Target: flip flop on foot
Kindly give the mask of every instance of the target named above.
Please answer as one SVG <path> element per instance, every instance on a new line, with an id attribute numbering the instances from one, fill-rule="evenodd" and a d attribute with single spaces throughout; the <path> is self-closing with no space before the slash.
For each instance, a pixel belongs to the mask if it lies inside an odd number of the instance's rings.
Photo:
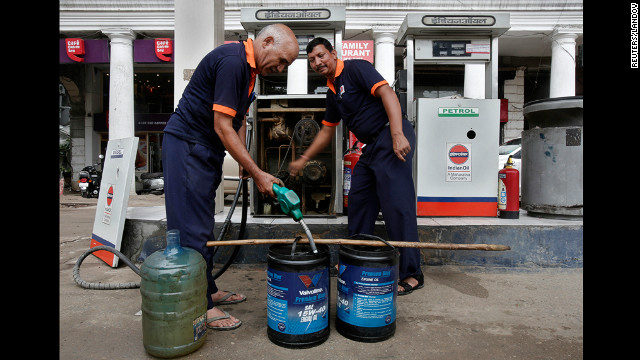
<path id="1" fill-rule="evenodd" d="M 410 294 L 411 293 L 415 290 L 420 289 L 424 287 L 424 278 L 423 274 L 422 274 L 414 276 L 410 276 L 398 283 L 398 296 Z M 417 284 L 413 286 L 408 283 L 407 280 L 411 278 L 415 278 L 413 279 L 417 280 Z"/>
<path id="2" fill-rule="evenodd" d="M 225 305 L 234 304 L 242 302 L 246 300 L 247 299 L 244 295 L 229 291 L 219 291 L 218 293 L 214 294 L 212 294 L 212 298 L 214 306 Z M 214 295 L 215 295 L 222 292 L 226 292 L 227 294 L 223 296 L 216 300 L 213 300 Z M 233 300 L 226 300 L 234 296 L 237 298 Z"/>
<path id="3" fill-rule="evenodd" d="M 224 314 L 220 316 L 207 317 L 207 328 L 214 330 L 224 331 L 233 330 L 241 326 L 242 321 L 234 318 L 238 322 L 234 322 L 229 313 L 223 310 L 217 309 Z M 217 321 L 216 325 L 212 324 Z M 229 323 L 232 325 L 224 325 Z M 230 321 L 224 321 L 228 319 Z"/>

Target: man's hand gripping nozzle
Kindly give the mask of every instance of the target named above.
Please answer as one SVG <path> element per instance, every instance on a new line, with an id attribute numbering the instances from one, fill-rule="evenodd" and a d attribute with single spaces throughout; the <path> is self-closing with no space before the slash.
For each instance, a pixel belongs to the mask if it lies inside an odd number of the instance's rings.
<path id="1" fill-rule="evenodd" d="M 274 183 L 272 188 L 280 205 L 281 209 L 285 214 L 290 216 L 297 222 L 301 224 L 308 238 L 313 254 L 318 252 L 311 233 L 309 229 L 303 220 L 303 216 L 300 207 L 301 202 L 295 192 L 285 187 L 281 187 Z"/>

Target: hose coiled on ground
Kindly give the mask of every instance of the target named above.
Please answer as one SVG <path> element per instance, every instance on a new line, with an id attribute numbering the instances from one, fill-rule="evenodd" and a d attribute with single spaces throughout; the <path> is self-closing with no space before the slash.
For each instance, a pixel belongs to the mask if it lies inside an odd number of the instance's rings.
<path id="1" fill-rule="evenodd" d="M 89 283 L 81 279 L 79 273 L 79 269 L 81 264 L 88 255 L 96 251 L 103 250 L 111 252 L 127 264 L 136 274 L 140 276 L 140 269 L 135 266 L 132 261 L 119 251 L 109 246 L 102 245 L 91 248 L 79 257 L 72 271 L 73 278 L 76 283 L 83 288 L 101 290 L 124 289 L 140 288 L 140 282 L 116 283 Z M 248 201 L 248 180 L 240 179 L 234 198 L 233 202 L 225 222 L 217 240 L 221 241 L 226 234 L 230 226 L 230 220 L 236 206 L 241 191 L 243 196 L 242 205 L 242 217 L 238 239 L 243 239 L 245 231 L 247 219 Z M 223 274 L 234 261 L 239 251 L 240 247 L 238 244 L 224 266 L 213 275 L 214 280 Z M 251 143 L 251 135 L 248 127 L 246 145 L 248 151 Z M 248 126 L 252 126 L 253 118 L 247 118 Z"/>
<path id="2" fill-rule="evenodd" d="M 117 250 L 109 246 L 101 245 L 102 246 L 97 246 L 90 249 L 80 256 L 75 265 L 72 272 L 73 278 L 78 285 L 84 288 L 90 289 L 103 290 L 126 289 L 140 288 L 140 282 L 116 283 L 90 283 L 85 281 L 80 278 L 79 271 L 80 265 L 88 255 L 96 251 L 105 250 L 113 253 L 132 269 L 136 274 L 140 275 L 140 269 L 135 266 L 127 257 Z"/>
<path id="3" fill-rule="evenodd" d="M 79 257 L 73 269 L 72 274 L 74 281 L 80 286 L 84 288 L 98 290 L 131 289 L 140 287 L 140 282 L 116 283 L 90 283 L 81 279 L 79 272 L 80 265 L 88 255 L 96 251 L 104 250 L 111 252 L 117 256 L 129 266 L 136 274 L 140 276 L 140 270 L 132 261 L 119 251 L 114 248 L 109 246 L 102 245 L 91 248 Z M 229 229 L 230 221 L 231 216 L 235 208 L 241 188 L 243 194 L 242 217 L 238 239 L 242 239 L 246 228 L 248 203 L 248 191 L 247 180 L 239 182 L 235 198 L 224 226 L 217 240 L 221 240 Z M 213 275 L 214 280 L 223 274 L 234 261 L 239 251 L 240 246 L 235 246 L 234 251 L 228 259 L 224 266 Z"/>

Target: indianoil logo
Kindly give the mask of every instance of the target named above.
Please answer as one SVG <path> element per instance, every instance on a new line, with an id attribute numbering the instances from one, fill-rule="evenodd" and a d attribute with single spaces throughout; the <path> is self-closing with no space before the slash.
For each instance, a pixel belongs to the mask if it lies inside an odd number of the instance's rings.
<path id="1" fill-rule="evenodd" d="M 114 193 L 113 189 L 113 185 L 111 185 L 108 190 L 107 193 L 107 198 L 106 200 L 107 206 L 111 206 L 112 201 L 113 199 Z"/>
<path id="2" fill-rule="evenodd" d="M 464 145 L 458 144 L 450 148 L 449 151 L 448 155 L 451 162 L 458 165 L 463 164 L 468 161 L 469 157 L 469 150 Z"/>

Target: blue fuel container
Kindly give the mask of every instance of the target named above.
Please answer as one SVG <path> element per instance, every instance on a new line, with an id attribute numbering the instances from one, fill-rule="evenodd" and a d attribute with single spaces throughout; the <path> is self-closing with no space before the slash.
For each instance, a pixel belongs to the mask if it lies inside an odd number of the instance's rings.
<path id="1" fill-rule="evenodd" d="M 330 317 L 329 306 L 330 293 L 329 288 L 329 275 L 330 253 L 328 245 L 317 245 L 317 253 L 312 253 L 310 245 L 304 244 L 295 245 L 283 244 L 269 247 L 267 258 L 268 293 L 267 296 L 267 330 L 268 338 L 277 345 L 290 348 L 306 348 L 318 345 L 325 341 L 329 336 L 330 331 L 329 322 Z"/>
<path id="2" fill-rule="evenodd" d="M 200 253 L 190 248 L 184 248 L 180 246 L 179 230 L 168 230 L 167 235 L 167 245 L 164 251 L 158 251 L 147 257 L 140 269 L 141 280 L 140 289 L 142 301 L 142 327 L 144 348 L 151 355 L 163 358 L 171 358 L 186 355 L 198 349 L 204 342 L 206 338 L 206 318 L 207 306 L 206 291 L 207 287 L 206 274 L 206 264 Z"/>
<path id="3" fill-rule="evenodd" d="M 385 340 L 394 335 L 396 326 L 396 306 L 399 259 L 399 252 L 394 247 L 383 247 L 348 245 L 341 245 L 339 251 L 339 264 L 337 284 L 337 300 L 335 324 L 337 331 L 342 335 L 353 340 L 365 342 L 376 342 Z"/>

